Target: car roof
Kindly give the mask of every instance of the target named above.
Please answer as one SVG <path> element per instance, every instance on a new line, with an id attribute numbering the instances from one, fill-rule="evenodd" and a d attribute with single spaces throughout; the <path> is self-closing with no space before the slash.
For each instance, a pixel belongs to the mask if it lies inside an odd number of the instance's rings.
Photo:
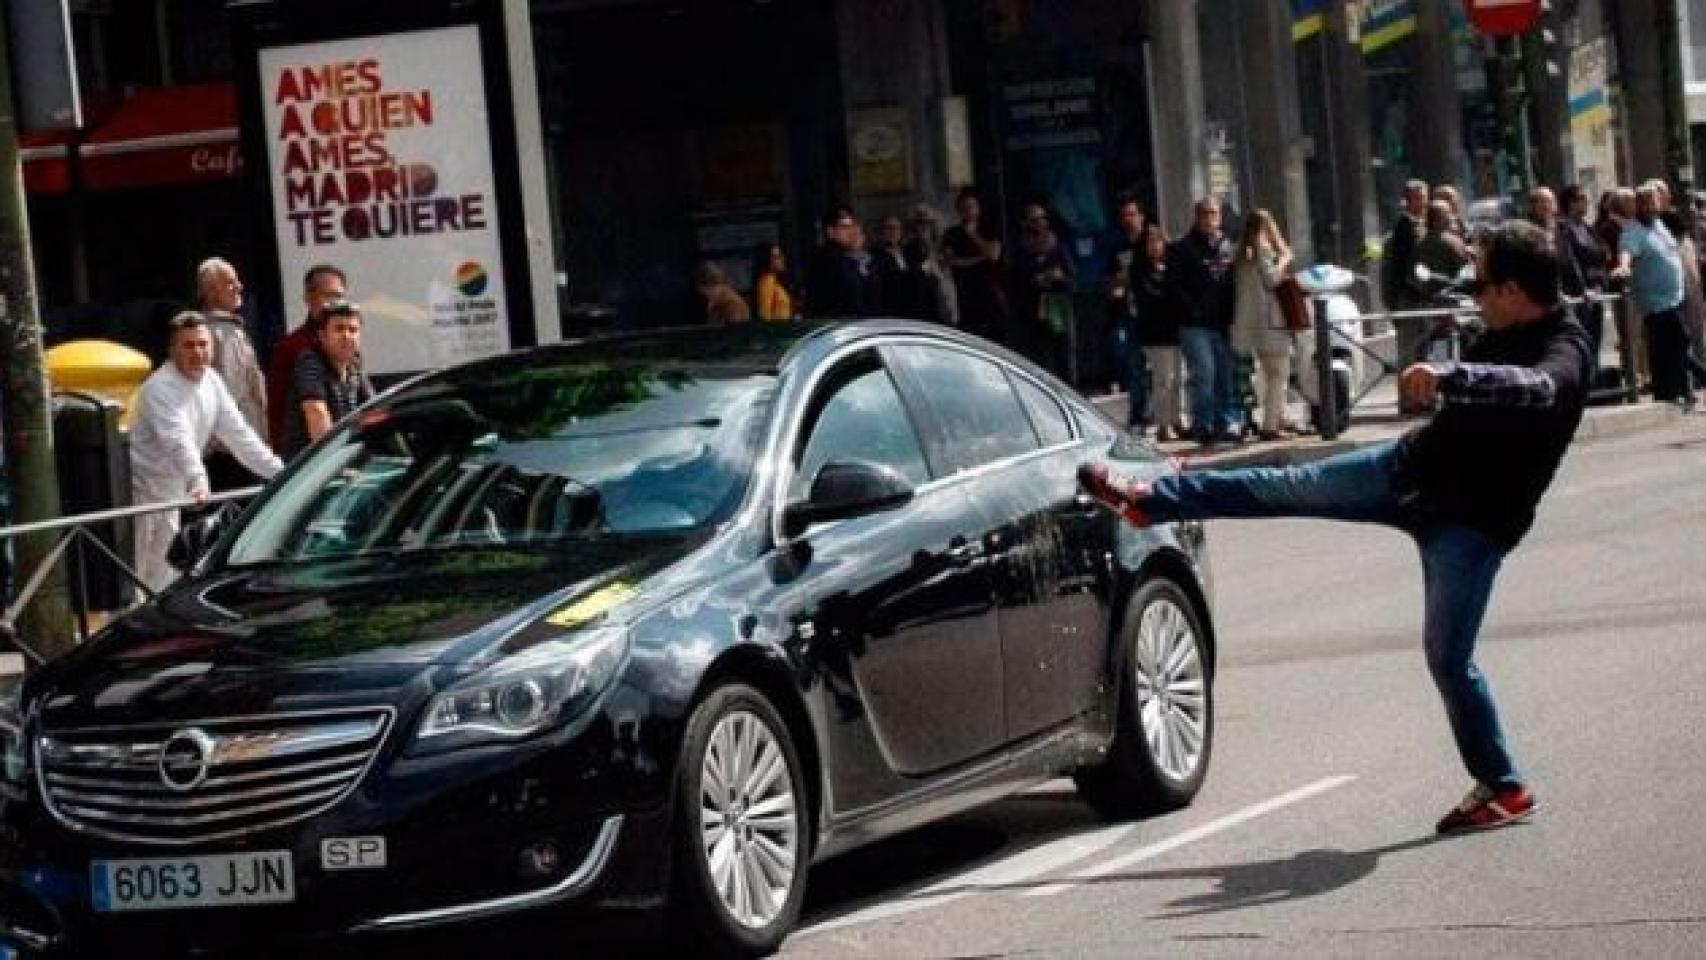
<path id="1" fill-rule="evenodd" d="M 410 383 L 410 389 L 425 386 L 475 386 L 516 372 L 558 365 L 644 363 L 690 367 L 715 367 L 728 374 L 776 374 L 796 359 L 812 362 L 816 358 L 860 340 L 896 335 L 927 336 L 972 347 L 1022 364 L 1026 362 L 1005 349 L 944 325 L 906 320 L 872 319 L 868 320 L 773 323 L 754 322 L 719 326 L 703 325 L 606 334 L 524 349 L 447 368 Z"/>

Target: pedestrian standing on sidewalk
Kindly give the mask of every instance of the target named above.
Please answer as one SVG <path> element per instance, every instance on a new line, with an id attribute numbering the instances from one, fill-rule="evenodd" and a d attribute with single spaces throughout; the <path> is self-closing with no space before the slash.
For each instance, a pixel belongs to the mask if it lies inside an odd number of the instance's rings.
<path id="1" fill-rule="evenodd" d="M 1109 475 L 1104 464 L 1087 465 L 1079 475 L 1086 489 L 1135 524 L 1218 518 L 1307 517 L 1387 525 L 1408 533 L 1418 545 L 1424 574 L 1423 647 L 1463 764 L 1475 782 L 1467 797 L 1437 822 L 1437 832 L 1451 833 L 1499 826 L 1528 816 L 1537 808 L 1533 793 L 1515 764 L 1487 682 L 1472 656 L 1499 567 L 1524 536 L 1583 415 L 1589 366 L 1588 338 L 1560 301 L 1559 266 L 1551 238 L 1529 222 L 1513 221 L 1488 230 L 1477 245 L 1477 298 L 1488 329 L 1459 362 L 1417 363 L 1403 370 L 1399 387 L 1419 401 L 1445 403 L 1432 420 L 1401 438 L 1304 466 L 1181 473 L 1143 484 Z"/>
<path id="2" fill-rule="evenodd" d="M 797 319 L 793 296 L 789 288 L 786 253 L 779 243 L 765 243 L 760 245 L 755 256 L 753 269 L 754 283 L 754 297 L 757 319 L 767 322 L 786 322 Z"/>
<path id="3" fill-rule="evenodd" d="M 1011 265 L 1016 313 L 1015 330 L 1023 330 L 1017 346 L 1035 362 L 1064 379 L 1070 379 L 1072 372 L 1067 352 L 1072 342 L 1069 329 L 1075 322 L 1071 293 L 1074 271 L 1065 247 L 1055 230 L 1048 208 L 1040 202 L 1029 202 L 1022 206 L 1018 241 Z"/>
<path id="4" fill-rule="evenodd" d="M 197 308 L 207 320 L 207 330 L 212 340 L 211 368 L 221 377 L 250 428 L 265 440 L 268 428 L 266 380 L 241 315 L 244 287 L 236 269 L 229 261 L 215 257 L 204 260 L 197 268 L 195 278 Z M 216 440 L 205 459 L 212 490 L 216 492 L 254 486 L 261 479 L 244 468 L 239 461 Z"/>
<path id="5" fill-rule="evenodd" d="M 1578 183 L 1566 186 L 1559 200 L 1563 215 L 1558 221 L 1557 232 L 1560 253 L 1568 262 L 1565 267 L 1564 293 L 1589 298 L 1576 309 L 1576 317 L 1590 336 L 1594 366 L 1596 373 L 1604 335 L 1605 304 L 1594 298 L 1604 294 L 1608 259 L 1606 250 L 1587 218 L 1590 203 L 1586 192 Z M 1580 292 L 1571 294 L 1571 264 L 1581 283 Z"/>
<path id="6" fill-rule="evenodd" d="M 1179 318 L 1184 312 L 1169 270 L 1170 248 L 1160 224 L 1151 223 L 1146 228 L 1142 256 L 1134 265 L 1132 273 L 1132 296 L 1135 304 L 1136 340 L 1146 358 L 1150 375 L 1147 409 L 1156 427 L 1156 441 L 1170 441 L 1184 436 L 1181 415 L 1181 363 Z"/>
<path id="7" fill-rule="evenodd" d="M 324 309 L 327 304 L 348 299 L 347 277 L 338 266 L 322 263 L 309 268 L 303 277 L 303 299 L 306 310 L 304 321 L 274 346 L 268 363 L 268 435 L 274 450 L 282 454 L 288 447 L 292 421 L 299 415 L 290 402 L 296 364 L 301 355 L 316 344 L 324 318 Z"/>
<path id="8" fill-rule="evenodd" d="M 1425 234 L 1430 205 L 1428 183 L 1412 179 L 1405 186 L 1401 209 L 1383 245 L 1380 278 L 1382 299 L 1387 310 L 1394 312 L 1415 310 L 1426 305 L 1427 297 L 1416 276 L 1417 249 Z M 1405 363 L 1417 356 L 1425 339 L 1425 320 L 1395 320 L 1393 324 L 1395 356 Z"/>
<path id="9" fill-rule="evenodd" d="M 1656 187 L 1649 182 L 1636 191 L 1636 215 L 1621 226 L 1617 264 L 1611 276 L 1630 279 L 1630 292 L 1643 320 L 1654 399 L 1674 403 L 1686 408 L 1692 406 L 1693 398 L 1689 390 L 1686 360 L 1687 341 L 1681 314 L 1685 292 L 1679 246 L 1659 216 L 1661 198 Z"/>
<path id="10" fill-rule="evenodd" d="M 1127 429 L 1142 435 L 1152 426 L 1148 398 L 1150 376 L 1147 359 L 1137 339 L 1138 303 L 1134 291 L 1134 272 L 1142 261 L 1147 230 L 1142 205 L 1135 196 L 1121 195 L 1116 204 L 1117 227 L 1109 242 L 1110 258 L 1104 288 L 1112 354 L 1121 385 L 1128 398 Z"/>
<path id="11" fill-rule="evenodd" d="M 955 283 L 961 330 L 1017 348 L 1010 331 L 1010 307 L 1002 264 L 1002 245 L 998 235 L 990 232 L 983 224 L 981 201 L 973 188 L 967 187 L 958 192 L 955 207 L 961 222 L 945 231 L 942 241 Z"/>
<path id="12" fill-rule="evenodd" d="M 874 316 L 879 309 L 877 285 L 870 272 L 870 258 L 864 249 L 864 233 L 852 208 L 837 204 L 822 217 L 822 242 L 811 258 L 806 278 L 805 303 L 807 315 L 814 318 L 839 319 L 858 319 Z"/>
<path id="13" fill-rule="evenodd" d="M 243 417 L 220 375 L 211 372 L 212 338 L 205 316 L 190 310 L 173 317 L 169 324 L 168 360 L 144 381 L 138 393 L 129 442 L 133 500 L 137 505 L 184 500 L 204 501 L 212 490 L 202 455 L 216 437 L 243 467 L 260 478 L 271 478 L 283 465 Z M 179 512 L 174 509 L 145 514 L 137 518 L 135 550 L 138 576 L 150 590 L 160 591 L 178 575 L 166 560 L 169 547 L 179 528 Z"/>
<path id="14" fill-rule="evenodd" d="M 345 417 L 373 397 L 374 389 L 363 370 L 360 346 L 362 319 L 359 307 L 347 301 L 335 301 L 325 306 L 325 317 L 314 347 L 301 355 L 295 370 L 291 394 L 291 406 L 298 414 L 292 419 L 286 456 L 293 458 L 334 428 Z"/>
<path id="15" fill-rule="evenodd" d="M 1235 247 L 1222 231 L 1221 208 L 1217 198 L 1205 197 L 1196 202 L 1194 228 L 1173 244 L 1169 272 L 1183 309 L 1180 319 L 1180 344 L 1186 368 L 1193 439 L 1205 445 L 1219 441 L 1236 442 L 1242 439 L 1241 426 L 1242 417 L 1236 381 L 1237 363 L 1228 338 L 1234 311 L 1233 274 Z"/>
<path id="16" fill-rule="evenodd" d="M 1294 333 L 1288 329 L 1274 291 L 1289 272 L 1294 257 L 1269 210 L 1256 209 L 1247 216 L 1235 268 L 1235 316 L 1232 332 L 1233 349 L 1255 356 L 1257 372 L 1257 397 L 1261 412 L 1259 435 L 1263 440 L 1276 440 L 1296 435 L 1286 422 L 1286 404 L 1294 357 Z"/>

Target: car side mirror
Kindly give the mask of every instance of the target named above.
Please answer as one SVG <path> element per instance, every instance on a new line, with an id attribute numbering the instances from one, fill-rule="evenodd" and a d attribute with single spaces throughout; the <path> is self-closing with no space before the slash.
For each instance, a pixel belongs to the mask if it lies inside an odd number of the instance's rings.
<path id="1" fill-rule="evenodd" d="M 783 510 L 783 533 L 793 538 L 815 524 L 868 515 L 896 508 L 910 501 L 914 492 L 907 480 L 890 467 L 863 461 L 833 461 L 823 465 L 813 478 L 807 499 L 789 504 Z"/>
<path id="2" fill-rule="evenodd" d="M 228 527 L 236 512 L 227 504 L 218 504 L 192 519 L 186 519 L 168 546 L 167 562 L 181 572 L 188 572 L 201 557 L 209 551 Z"/>

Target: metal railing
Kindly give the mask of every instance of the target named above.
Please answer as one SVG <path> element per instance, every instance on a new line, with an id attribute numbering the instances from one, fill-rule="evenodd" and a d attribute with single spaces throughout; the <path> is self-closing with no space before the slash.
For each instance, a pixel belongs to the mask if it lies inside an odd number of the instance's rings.
<path id="1" fill-rule="evenodd" d="M 1327 322 L 1329 297 L 1313 297 L 1315 350 L 1314 354 L 1317 400 L 1321 410 L 1319 426 L 1322 439 L 1334 439 L 1342 432 L 1332 366 L 1334 345 L 1344 345 L 1373 361 L 1378 373 L 1350 385 L 1349 406 L 1352 410 L 1387 377 L 1396 377 L 1412 358 L 1396 357 L 1389 360 L 1340 326 L 1351 321 Z M 1428 324 L 1431 329 L 1423 334 L 1422 343 L 1442 327 L 1444 336 L 1450 339 L 1454 358 L 1460 352 L 1463 330 L 1479 325 L 1479 308 L 1466 304 L 1460 307 L 1444 307 L 1397 311 L 1360 313 L 1354 322 L 1365 326 L 1371 322 L 1384 321 L 1396 331 L 1400 324 Z M 1590 390 L 1590 400 L 1619 399 L 1626 403 L 1637 400 L 1633 325 L 1627 311 L 1618 308 L 1624 299 L 1621 295 L 1594 293 L 1582 298 L 1565 298 L 1571 306 L 1589 305 L 1603 310 L 1609 304 L 1617 329 L 1622 381 L 1618 386 Z"/>
<path id="2" fill-rule="evenodd" d="M 92 528 L 102 524 L 133 521 L 138 517 L 169 511 L 212 508 L 226 509 L 243 504 L 263 488 L 252 487 L 213 494 L 201 501 L 190 499 L 144 504 L 0 528 L 0 544 L 25 535 L 56 533 L 60 535 L 33 571 L 29 571 L 11 602 L 0 615 L 0 641 L 17 649 L 35 666 L 45 661 L 44 655 L 17 635 L 16 620 L 42 589 L 54 567 L 71 556 L 71 599 L 80 643 L 90 637 L 90 592 L 88 574 L 91 547 L 96 558 L 111 565 L 141 591 L 146 600 L 156 594 L 140 577 L 128 558 L 120 557 Z"/>

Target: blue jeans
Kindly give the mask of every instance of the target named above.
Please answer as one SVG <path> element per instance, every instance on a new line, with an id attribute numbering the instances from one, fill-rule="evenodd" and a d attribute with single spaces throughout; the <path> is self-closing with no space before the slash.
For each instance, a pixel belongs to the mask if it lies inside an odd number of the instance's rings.
<path id="1" fill-rule="evenodd" d="M 1115 322 L 1112 333 L 1113 359 L 1128 400 L 1127 427 L 1148 426 L 1152 420 L 1149 408 L 1150 377 L 1147 358 L 1128 324 Z"/>
<path id="2" fill-rule="evenodd" d="M 1516 786 L 1522 782 L 1511 757 L 1488 683 L 1472 659 L 1474 647 L 1505 551 L 1485 535 L 1469 527 L 1435 517 L 1393 488 L 1393 468 L 1399 445 L 1391 441 L 1309 464 L 1283 468 L 1252 468 L 1167 475 L 1155 481 L 1144 510 L 1157 522 L 1222 518 L 1304 517 L 1381 524 L 1403 530 L 1416 540 L 1423 564 L 1425 599 L 1423 638 L 1428 667 L 1444 702 L 1458 751 L 1472 778 L 1494 789 Z"/>
<path id="3" fill-rule="evenodd" d="M 1180 332 L 1180 347 L 1185 361 L 1192 430 L 1199 435 L 1212 434 L 1236 430 L 1242 421 L 1236 378 L 1237 360 L 1227 336 L 1220 331 L 1198 327 L 1181 327 Z"/>

